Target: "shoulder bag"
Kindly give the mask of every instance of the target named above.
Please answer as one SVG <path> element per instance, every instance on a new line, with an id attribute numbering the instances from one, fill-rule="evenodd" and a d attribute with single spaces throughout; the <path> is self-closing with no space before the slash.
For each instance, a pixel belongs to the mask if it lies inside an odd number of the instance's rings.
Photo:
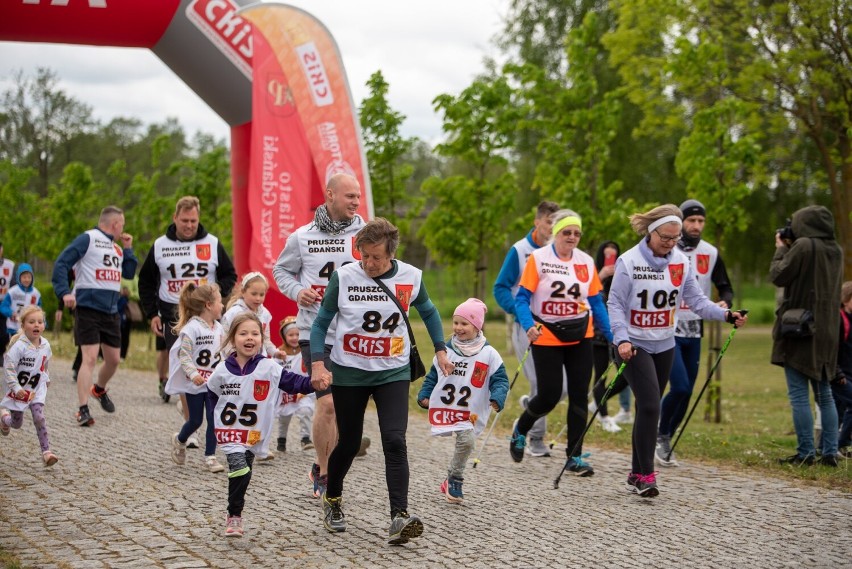
<path id="1" fill-rule="evenodd" d="M 814 316 L 812 311 L 804 308 L 792 308 L 784 311 L 781 316 L 781 326 L 780 328 L 781 336 L 786 339 L 802 339 L 814 336 Z M 812 246 L 811 267 L 813 269 L 815 262 L 815 245 L 812 237 L 810 238 Z M 811 295 L 815 296 L 814 289 L 811 289 Z"/>
<path id="2" fill-rule="evenodd" d="M 407 315 L 407 311 L 403 307 L 397 298 L 379 278 L 373 278 L 374 281 L 396 305 L 399 309 L 406 326 L 411 344 L 410 349 L 410 381 L 413 382 L 425 376 L 426 370 L 417 348 L 411 325 Z"/>

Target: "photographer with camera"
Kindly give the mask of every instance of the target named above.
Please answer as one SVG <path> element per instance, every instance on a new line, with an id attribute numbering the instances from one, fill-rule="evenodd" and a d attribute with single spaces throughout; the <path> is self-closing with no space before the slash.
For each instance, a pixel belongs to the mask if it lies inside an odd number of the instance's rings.
<path id="1" fill-rule="evenodd" d="M 809 385 L 813 387 L 823 426 L 821 464 L 837 467 L 838 420 L 830 386 L 835 374 L 838 354 L 837 331 L 840 325 L 837 300 L 840 296 L 842 277 L 842 251 L 835 239 L 833 214 L 824 206 L 808 206 L 795 212 L 790 223 L 775 233 L 776 251 L 770 267 L 770 277 L 774 285 L 784 288 L 784 296 L 776 313 L 771 363 L 784 367 L 797 442 L 797 454 L 779 460 L 781 464 L 812 465 L 816 460 L 813 430 L 813 417 L 809 402 Z"/>

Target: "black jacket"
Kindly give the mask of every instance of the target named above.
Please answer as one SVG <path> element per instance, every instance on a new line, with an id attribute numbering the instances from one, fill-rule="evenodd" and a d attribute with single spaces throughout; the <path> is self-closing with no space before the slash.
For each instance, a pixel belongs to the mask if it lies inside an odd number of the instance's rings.
<path id="1" fill-rule="evenodd" d="M 158 315 L 165 316 L 171 321 L 175 306 L 160 299 L 158 295 L 161 277 L 159 268 L 156 264 L 153 245 L 147 255 L 139 274 L 138 285 L 141 306 L 146 318 L 150 319 Z M 220 288 L 223 299 L 228 298 L 236 282 L 237 276 L 233 265 L 220 240 L 217 248 L 218 254 L 218 265 L 216 271 L 216 281 Z M 176 234 L 176 225 L 172 222 L 165 233 L 166 237 L 175 241 L 181 241 Z M 202 239 L 209 234 L 200 223 L 196 235 L 190 242 Z"/>
<path id="2" fill-rule="evenodd" d="M 820 206 L 809 206 L 795 212 L 792 217 L 792 229 L 796 239 L 790 247 L 782 246 L 777 248 L 770 269 L 770 278 L 776 286 L 785 288 L 784 297 L 776 312 L 776 320 L 773 329 L 773 346 L 771 362 L 777 365 L 791 367 L 811 379 L 820 380 L 824 377 L 832 379 L 836 372 L 840 318 L 838 307 L 840 301 L 842 278 L 843 254 L 835 239 L 833 215 L 827 208 Z M 813 311 L 815 332 L 811 338 L 785 339 L 780 336 L 781 315 L 790 308 L 803 308 Z"/>

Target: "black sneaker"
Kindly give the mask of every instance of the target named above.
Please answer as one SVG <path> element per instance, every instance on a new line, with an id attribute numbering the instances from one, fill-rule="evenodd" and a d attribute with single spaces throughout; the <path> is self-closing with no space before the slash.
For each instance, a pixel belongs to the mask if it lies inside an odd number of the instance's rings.
<path id="1" fill-rule="evenodd" d="M 342 511 L 342 497 L 332 498 L 328 498 L 324 492 L 321 497 L 323 512 L 323 519 L 324 527 L 330 532 L 343 532 L 347 529 L 344 515 Z"/>
<path id="2" fill-rule="evenodd" d="M 278 437 L 277 440 L 277 448 L 276 450 L 283 453 L 286 452 L 286 437 Z"/>
<path id="3" fill-rule="evenodd" d="M 168 380 L 162 377 L 159 381 L 159 394 L 164 403 L 168 403 L 170 399 L 170 395 L 165 392 L 165 386 Z"/>
<path id="4" fill-rule="evenodd" d="M 411 539 L 416 538 L 422 535 L 424 527 L 422 521 L 416 516 L 412 516 L 403 510 L 396 513 L 393 517 L 389 530 L 388 544 L 398 545 L 406 543 Z"/>
<path id="5" fill-rule="evenodd" d="M 102 408 L 105 412 L 112 413 L 115 411 L 115 406 L 105 390 L 99 393 L 94 385 L 93 385 L 91 389 L 91 395 L 99 401 Z"/>
<path id="6" fill-rule="evenodd" d="M 778 463 L 784 465 L 805 466 L 809 466 L 814 464 L 815 460 L 815 456 L 809 456 L 803 457 L 797 454 L 787 457 L 778 459 Z"/>
<path id="7" fill-rule="evenodd" d="M 569 464 L 566 470 L 580 477 L 588 477 L 594 475 L 594 471 L 591 465 L 585 462 L 583 458 L 589 454 L 573 457 L 569 460 Z"/>
<path id="8" fill-rule="evenodd" d="M 655 497 L 659 495 L 659 490 L 656 484 L 655 477 L 656 473 L 652 473 L 647 475 L 639 475 L 634 485 L 637 494 L 643 497 Z"/>
<path id="9" fill-rule="evenodd" d="M 85 427 L 93 425 L 95 421 L 91 416 L 88 407 L 84 405 L 76 414 L 76 419 L 79 426 Z"/>
<path id="10" fill-rule="evenodd" d="M 838 467 L 838 463 L 837 456 L 833 455 L 823 455 L 817 460 L 817 464 L 825 466 L 834 467 Z"/>
<path id="11" fill-rule="evenodd" d="M 75 384 L 77 381 L 78 370 L 73 370 L 72 373 L 72 380 Z"/>
<path id="12" fill-rule="evenodd" d="M 519 433 L 517 429 L 517 419 L 514 424 L 509 446 L 510 455 L 514 462 L 519 463 L 523 461 L 526 444 L 526 436 Z"/>

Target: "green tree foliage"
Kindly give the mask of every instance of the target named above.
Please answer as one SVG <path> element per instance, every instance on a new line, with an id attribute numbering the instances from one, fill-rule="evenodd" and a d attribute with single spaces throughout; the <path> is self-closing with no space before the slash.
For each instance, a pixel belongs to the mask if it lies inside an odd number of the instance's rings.
<path id="1" fill-rule="evenodd" d="M 400 228 L 401 234 L 405 235 L 409 233 L 411 217 L 417 213 L 416 203 L 413 195 L 406 192 L 406 184 L 414 172 L 414 167 L 404 160 L 414 145 L 413 139 L 403 137 L 399 131 L 406 117 L 393 109 L 388 102 L 387 97 L 389 86 L 381 72 L 377 71 L 371 75 L 366 84 L 371 94 L 362 101 L 359 110 L 360 120 L 369 167 L 374 210 L 377 216 L 384 217 Z"/>
<path id="2" fill-rule="evenodd" d="M 852 86 L 849 35 L 852 7 L 846 0 L 799 0 L 792 2 L 756 2 L 752 0 L 692 0 L 673 4 L 659 0 L 624 0 L 618 4 L 619 27 L 604 40 L 623 77 L 632 101 L 644 111 L 643 131 L 664 132 L 684 126 L 691 132 L 680 147 L 679 172 L 691 175 L 693 187 L 724 203 L 725 214 L 741 205 L 745 193 L 758 191 L 769 196 L 767 232 L 798 206 L 822 201 L 833 206 L 845 255 L 846 278 L 852 277 L 852 225 L 847 214 L 852 208 L 852 152 L 850 141 Z M 821 172 L 817 172 L 808 157 L 818 160 Z M 693 176 L 694 167 L 703 170 Z"/>
<path id="3" fill-rule="evenodd" d="M 40 228 L 37 213 L 40 209 L 35 194 L 26 190 L 29 181 L 37 174 L 33 168 L 19 168 L 7 160 L 0 160 L 0 239 L 4 242 L 4 256 L 15 259 L 24 259 L 29 258 L 30 249 L 34 240 L 29 238 L 23 239 L 15 238 L 20 235 L 29 235 L 40 233 Z"/>
<path id="4" fill-rule="evenodd" d="M 73 162 L 66 167 L 63 175 L 58 184 L 51 184 L 40 215 L 41 226 L 50 229 L 42 232 L 36 231 L 33 235 L 33 254 L 43 259 L 55 259 L 67 245 L 82 232 L 92 228 L 97 224 L 99 212 L 107 204 L 102 202 L 102 185 L 93 180 L 91 168 L 85 164 Z"/>
<path id="5" fill-rule="evenodd" d="M 513 201 L 516 185 L 513 173 L 507 169 L 508 160 L 505 156 L 511 145 L 513 128 L 520 115 L 512 99 L 512 90 L 503 77 L 479 78 L 458 96 L 440 95 L 434 101 L 434 107 L 444 115 L 444 129 L 449 139 L 435 149 L 442 155 L 451 158 L 459 164 L 460 173 L 445 178 L 433 177 L 424 182 L 423 193 L 435 203 L 419 232 L 429 250 L 439 261 L 451 266 L 474 263 L 473 296 L 485 298 L 488 253 L 502 246 L 504 220 Z"/>
<path id="6" fill-rule="evenodd" d="M 57 86 L 58 79 L 54 71 L 39 67 L 34 77 L 29 77 L 20 72 L 15 75 L 13 87 L 3 94 L 0 113 L 0 159 L 9 160 L 19 166 L 34 168 L 38 173 L 36 180 L 39 193 L 44 196 L 52 179 L 51 165 L 59 161 L 68 162 L 73 139 L 90 128 L 94 124 L 90 107 L 73 99 Z"/>

